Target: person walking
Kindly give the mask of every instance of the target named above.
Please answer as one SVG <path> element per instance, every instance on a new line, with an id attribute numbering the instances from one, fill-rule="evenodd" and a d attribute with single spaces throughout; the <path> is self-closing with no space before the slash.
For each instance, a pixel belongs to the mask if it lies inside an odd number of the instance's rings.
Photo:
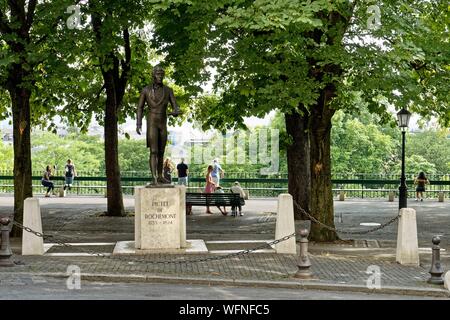
<path id="1" fill-rule="evenodd" d="M 187 186 L 188 184 L 188 172 L 189 174 L 188 166 L 184 163 L 185 159 L 183 158 L 181 158 L 181 164 L 180 162 L 177 166 L 178 180 L 178 184 Z"/>
<path id="2" fill-rule="evenodd" d="M 54 195 L 54 183 L 51 181 L 50 180 L 53 175 L 52 174 L 51 166 L 47 165 L 46 169 L 43 174 L 41 182 L 44 187 L 47 187 L 47 191 L 45 195 L 45 197 L 50 197 L 50 192 L 53 192 Z"/>
<path id="3" fill-rule="evenodd" d="M 414 183 L 416 186 L 417 184 L 416 191 L 416 201 L 420 201 L 419 200 L 423 202 L 423 192 L 425 192 L 426 191 L 425 186 L 430 183 L 426 176 L 424 172 L 420 172 L 418 176 L 415 178 Z"/>
<path id="4" fill-rule="evenodd" d="M 237 209 L 239 209 L 239 215 L 242 216 L 243 216 L 241 202 L 244 198 L 245 200 L 245 193 L 240 184 L 238 181 L 235 181 L 233 186 L 229 189 L 232 193 L 236 193 L 240 195 L 240 200 L 239 205 L 235 206 L 232 206 L 232 215 L 235 216 L 237 215 Z"/>
<path id="5" fill-rule="evenodd" d="M 223 178 L 224 174 L 224 171 L 220 165 L 218 161 L 218 159 L 214 159 L 213 162 L 213 170 L 211 175 L 213 180 L 217 187 L 218 186 L 220 185 L 220 178 Z"/>
<path id="6" fill-rule="evenodd" d="M 65 191 L 67 187 L 69 191 L 70 189 L 71 191 L 71 185 L 72 187 L 74 177 L 76 176 L 76 172 L 74 164 L 73 164 L 71 159 L 68 159 L 65 168 L 65 183 L 63 188 Z"/>
<path id="7" fill-rule="evenodd" d="M 209 165 L 207 169 L 206 180 L 205 193 L 213 193 L 215 190 L 216 185 L 212 178 L 213 166 L 211 165 Z M 206 213 L 208 214 L 212 214 L 212 212 L 210 210 L 209 206 L 207 206 Z"/>

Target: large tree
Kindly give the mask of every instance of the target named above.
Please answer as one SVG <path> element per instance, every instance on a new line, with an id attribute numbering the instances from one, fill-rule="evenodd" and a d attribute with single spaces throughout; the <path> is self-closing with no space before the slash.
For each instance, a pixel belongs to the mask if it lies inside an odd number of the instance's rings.
<path id="1" fill-rule="evenodd" d="M 64 21 L 57 21 L 52 32 L 51 43 L 56 58 L 46 60 L 42 67 L 45 71 L 36 84 L 39 94 L 34 100 L 36 105 L 45 105 L 47 110 L 51 111 L 50 116 L 59 115 L 63 122 L 76 127 L 82 132 L 86 132 L 94 117 L 104 128 L 104 147 L 105 169 L 107 180 L 107 215 L 120 216 L 125 215 L 123 203 L 118 152 L 118 125 L 124 122 L 128 116 L 134 116 L 139 95 L 139 91 L 151 81 L 152 66 L 159 57 L 148 47 L 148 38 L 152 35 L 146 25 L 152 11 L 153 1 L 113 1 L 91 0 L 89 1 L 79 1 L 79 5 L 64 8 Z M 55 123 L 49 122 L 47 127 L 56 132 Z M 179 103 L 183 107 L 183 98 Z M 141 160 L 147 164 L 146 159 Z"/>
<path id="2" fill-rule="evenodd" d="M 23 200 L 32 196 L 31 163 L 31 152 L 30 135 L 32 123 L 39 122 L 42 115 L 47 113 L 47 117 L 54 114 L 41 105 L 31 106 L 31 102 L 37 94 L 37 89 L 36 85 L 43 73 L 43 63 L 48 60 L 55 60 L 53 49 L 49 44 L 49 40 L 57 24 L 64 16 L 64 11 L 67 6 L 68 1 L 59 0 L 50 2 L 34 0 L 1 0 L 0 8 L 0 90 L 6 90 L 9 94 L 9 101 L 10 107 L 3 116 L 12 115 L 14 148 L 14 220 L 22 222 L 23 216 Z M 15 237 L 21 235 L 20 229 L 14 228 L 12 233 Z"/>
<path id="3" fill-rule="evenodd" d="M 107 216 L 125 216 L 123 201 L 118 151 L 119 125 L 129 116 L 134 114 L 140 89 L 148 83 L 151 72 L 152 51 L 148 50 L 143 34 L 140 39 L 136 30 L 142 30 L 149 16 L 151 5 L 150 1 L 115 1 L 91 0 L 79 6 L 80 20 L 76 28 L 61 28 L 58 33 L 58 46 L 60 50 L 60 60 L 64 62 L 66 68 L 53 73 L 47 80 L 52 83 L 51 89 L 42 98 L 57 97 L 52 103 L 59 106 L 61 116 L 65 122 L 86 131 L 93 117 L 104 127 L 104 148 L 105 170 L 107 181 Z"/>
<path id="4" fill-rule="evenodd" d="M 337 109 L 354 111 L 357 100 L 367 103 L 370 111 L 378 113 L 384 118 L 390 118 L 388 107 L 392 105 L 396 108 L 407 107 L 426 116 L 438 115 L 445 124 L 449 120 L 448 94 L 448 31 L 445 25 L 446 1 L 379 1 L 377 7 L 369 7 L 366 1 L 330 0 L 282 0 L 278 1 L 264 0 L 248 1 L 219 0 L 211 1 L 165 1 L 155 20 L 156 46 L 167 53 L 166 60 L 175 66 L 177 81 L 195 90 L 207 70 L 215 70 L 214 85 L 220 97 L 219 104 L 198 114 L 209 116 L 203 118 L 204 123 L 218 128 L 242 123 L 245 116 L 261 116 L 276 108 L 285 114 L 287 132 L 293 142 L 288 149 L 289 191 L 297 202 L 323 223 L 333 226 L 333 202 L 331 188 L 331 157 L 330 153 L 332 118 Z M 337 238 L 336 234 L 313 223 L 311 232 L 312 240 L 329 241 Z"/>

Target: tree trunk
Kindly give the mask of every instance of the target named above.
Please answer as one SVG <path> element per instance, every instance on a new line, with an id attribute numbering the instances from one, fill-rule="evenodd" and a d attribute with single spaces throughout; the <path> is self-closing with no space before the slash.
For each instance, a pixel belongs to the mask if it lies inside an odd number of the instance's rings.
<path id="1" fill-rule="evenodd" d="M 107 98 L 106 100 L 104 126 L 105 132 L 104 138 L 105 144 L 105 162 L 107 182 L 107 216 L 124 216 L 125 212 L 123 202 L 120 171 L 118 155 L 118 115 L 117 113 L 118 109 L 113 71 L 110 70 L 103 73 L 105 84 Z"/>
<path id="2" fill-rule="evenodd" d="M 14 220 L 20 223 L 23 223 L 23 205 L 26 198 L 33 196 L 32 191 L 31 149 L 30 136 L 31 131 L 30 120 L 30 100 L 31 92 L 27 89 L 21 88 L 17 85 L 13 85 L 9 90 L 12 104 L 13 120 L 14 165 Z M 13 226 L 11 237 L 22 237 L 22 229 Z"/>
<path id="3" fill-rule="evenodd" d="M 20 223 L 23 223 L 23 207 L 25 199 L 32 196 L 31 141 L 30 137 L 31 133 L 31 112 L 30 105 L 31 89 L 35 81 L 32 71 L 36 63 L 30 54 L 28 47 L 30 43 L 30 30 L 33 24 L 37 0 L 31 0 L 27 1 L 8 1 L 9 11 L 9 19 L 4 16 L 3 11 L 1 15 L 0 28 L 0 34 L 19 61 L 7 66 L 7 79 L 5 83 L 11 99 L 13 120 L 14 176 L 14 220 Z M 22 237 L 22 229 L 13 226 L 12 233 L 13 237 Z M 9 50 L 6 48 L 7 56 Z"/>
<path id="4" fill-rule="evenodd" d="M 309 127 L 310 129 L 310 161 L 311 169 L 311 200 L 310 207 L 312 215 L 321 222 L 331 227 L 334 227 L 334 213 L 332 189 L 331 174 L 331 150 L 330 146 L 331 142 L 331 120 L 335 111 L 329 108 L 328 102 L 334 93 L 334 89 L 327 87 L 322 93 L 317 104 L 311 108 L 311 115 Z M 338 239 L 337 233 L 324 228 L 316 223 L 312 223 L 310 235 L 311 240 L 321 242 L 330 241 L 334 241 Z"/>
<path id="5" fill-rule="evenodd" d="M 309 144 L 308 121 L 309 116 L 305 111 L 303 115 L 296 112 L 289 114 L 285 114 L 285 120 L 287 133 L 292 138 L 292 143 L 288 146 L 287 151 L 288 179 L 288 190 L 297 204 L 306 211 L 310 213 L 310 159 Z M 304 220 L 308 219 L 294 204 L 294 216 L 296 220 Z"/>

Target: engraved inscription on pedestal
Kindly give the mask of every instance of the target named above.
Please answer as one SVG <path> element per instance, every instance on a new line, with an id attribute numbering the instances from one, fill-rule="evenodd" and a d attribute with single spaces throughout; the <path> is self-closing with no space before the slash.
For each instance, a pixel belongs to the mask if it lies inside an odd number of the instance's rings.
<path id="1" fill-rule="evenodd" d="M 144 250 L 159 249 L 179 249 L 184 243 L 181 238 L 182 227 L 180 222 L 184 217 L 181 203 L 185 193 L 183 188 L 149 188 L 137 187 L 135 190 L 135 202 L 136 206 L 135 221 L 135 235 L 136 249 Z"/>

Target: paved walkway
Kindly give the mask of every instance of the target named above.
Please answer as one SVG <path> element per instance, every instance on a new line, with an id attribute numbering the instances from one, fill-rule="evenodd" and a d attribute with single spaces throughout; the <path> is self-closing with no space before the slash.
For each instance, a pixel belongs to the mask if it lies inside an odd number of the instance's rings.
<path id="1" fill-rule="evenodd" d="M 371 300 L 446 300 L 447 298 L 389 294 L 314 290 L 303 290 L 296 288 L 266 288 L 234 286 L 218 286 L 169 283 L 106 283 L 98 281 L 89 282 L 83 281 L 79 289 L 69 289 L 66 285 L 66 279 L 58 278 L 14 277 L 1 282 L 0 289 L 0 298 L 7 300 L 93 300 L 178 300 L 178 302 L 169 302 L 173 305 L 169 308 L 157 302 L 153 304 L 160 309 L 164 309 L 165 317 L 179 319 L 179 314 L 180 307 L 186 307 L 186 301 L 197 305 L 199 300 L 201 304 L 215 304 L 215 300 L 224 300 L 225 304 L 234 304 L 238 301 L 244 304 L 249 303 L 247 300 L 262 301 L 267 305 L 267 300 Z M 272 319 L 281 318 L 286 312 L 286 305 L 278 304 L 279 308 L 270 308 Z M 220 316 L 223 307 L 214 313 Z M 144 307 L 148 311 L 149 305 L 146 301 Z M 97 308 L 100 315 L 104 308 Z M 209 319 L 215 319 L 212 314 Z M 295 308 L 297 304 L 291 304 Z M 278 312 L 280 316 L 276 317 Z M 169 312 L 173 312 L 173 316 Z"/>
<path id="2" fill-rule="evenodd" d="M 202 259 L 206 255 L 169 255 L 165 254 L 149 255 L 142 257 L 44 257 L 17 256 L 13 258 L 20 265 L 10 268 L 1 268 L 0 273 L 0 281 L 31 274 L 35 278 L 45 276 L 62 277 L 67 278 L 69 274 L 67 271 L 69 266 L 76 266 L 80 268 L 82 280 L 113 282 L 168 282 L 219 285 L 230 285 L 316 289 L 372 292 L 366 283 L 375 284 L 372 280 L 374 273 L 367 272 L 375 267 L 380 269 L 380 290 L 374 290 L 380 293 L 419 295 L 447 297 L 449 293 L 440 286 L 431 285 L 426 282 L 429 276 L 427 268 L 423 267 L 407 267 L 399 265 L 393 261 L 381 260 L 370 258 L 352 258 L 344 256 L 330 255 L 311 255 L 313 279 L 309 280 L 299 280 L 294 277 L 297 270 L 296 257 L 291 255 L 269 254 L 246 254 L 245 255 L 221 260 L 212 260 L 204 262 L 188 262 L 197 259 Z"/>
<path id="3" fill-rule="evenodd" d="M 59 257 L 47 256 L 33 257 L 15 255 L 14 260 L 20 264 L 15 267 L 0 269 L 0 280 L 22 274 L 37 276 L 51 276 L 67 277 L 67 266 L 78 265 L 85 280 L 119 281 L 165 281 L 210 284 L 223 284 L 341 290 L 355 290 L 368 291 L 367 282 L 370 276 L 367 272 L 369 266 L 380 267 L 382 293 L 437 295 L 445 297 L 447 293 L 442 286 L 427 285 L 431 254 L 428 250 L 432 234 L 442 234 L 443 248 L 449 249 L 447 241 L 450 235 L 450 203 L 427 202 L 412 205 L 417 209 L 419 237 L 421 252 L 421 267 L 405 267 L 395 263 L 395 243 L 397 223 L 369 236 L 342 238 L 348 240 L 335 243 L 310 245 L 313 280 L 301 281 L 293 277 L 297 270 L 296 256 L 267 253 L 254 253 L 226 259 L 191 263 L 185 260 L 202 259 L 213 255 L 167 255 L 161 254 L 138 257 Z M 132 240 L 134 232 L 133 216 L 120 218 L 100 216 L 106 208 L 106 200 L 102 198 L 80 198 L 42 198 L 41 205 L 44 233 L 66 238 L 70 242 L 102 242 L 113 243 L 124 240 Z M 244 217 L 221 216 L 217 209 L 215 215 L 205 215 L 201 208 L 194 208 L 194 214 L 187 217 L 187 239 L 220 240 L 274 240 L 276 199 L 247 200 Z M 397 204 L 381 200 L 375 201 L 355 200 L 335 203 L 337 216 L 342 213 L 343 223 L 336 222 L 337 227 L 347 230 L 363 230 L 359 222 L 384 222 L 395 216 Z M 68 251 L 92 251 L 111 254 L 113 245 L 96 245 Z M 12 197 L 0 197 L 0 214 L 8 214 L 12 209 Z M 251 248 L 255 243 L 239 244 L 228 243 L 222 250 L 239 250 Z M 442 251 L 444 267 L 448 271 L 450 259 L 447 251 Z M 15 254 L 20 254 L 20 239 L 13 239 L 13 249 Z M 128 211 L 133 212 L 133 198 L 125 198 L 125 205 Z M 155 263 L 158 261 L 176 261 L 179 263 Z"/>
<path id="4" fill-rule="evenodd" d="M 110 240 L 116 241 L 134 239 L 134 217 L 113 218 L 100 216 L 106 209 L 106 198 L 100 198 L 84 197 L 56 198 L 41 198 L 41 208 L 44 231 L 50 234 L 60 233 L 73 238 L 75 242 L 106 242 Z M 258 199 L 247 201 L 244 207 L 245 216 L 234 218 L 229 216 L 223 217 L 216 208 L 211 209 L 217 214 L 210 215 L 204 214 L 204 208 L 193 207 L 193 215 L 187 217 L 187 227 L 188 239 L 220 240 L 251 239 L 255 240 L 268 239 L 273 239 L 276 217 L 277 199 Z M 334 223 L 338 229 L 350 231 L 365 230 L 369 228 L 358 225 L 365 222 L 385 223 L 398 213 L 398 203 L 384 200 L 359 200 L 335 201 L 335 216 L 342 216 L 342 223 L 337 218 Z M 419 242 L 420 247 L 431 247 L 431 240 L 434 235 L 441 235 L 443 248 L 450 250 L 450 200 L 442 203 L 430 199 L 424 202 L 416 202 L 409 200 L 409 206 L 417 211 L 417 219 Z M 395 247 L 397 232 L 397 223 L 369 235 L 352 235 L 340 234 L 341 239 L 360 240 L 377 240 L 377 245 L 384 247 Z M 0 199 L 0 215 L 9 214 L 13 211 L 13 197 L 3 195 Z M 130 197 L 125 197 L 124 202 L 126 209 L 130 213 L 134 212 L 134 199 Z"/>

